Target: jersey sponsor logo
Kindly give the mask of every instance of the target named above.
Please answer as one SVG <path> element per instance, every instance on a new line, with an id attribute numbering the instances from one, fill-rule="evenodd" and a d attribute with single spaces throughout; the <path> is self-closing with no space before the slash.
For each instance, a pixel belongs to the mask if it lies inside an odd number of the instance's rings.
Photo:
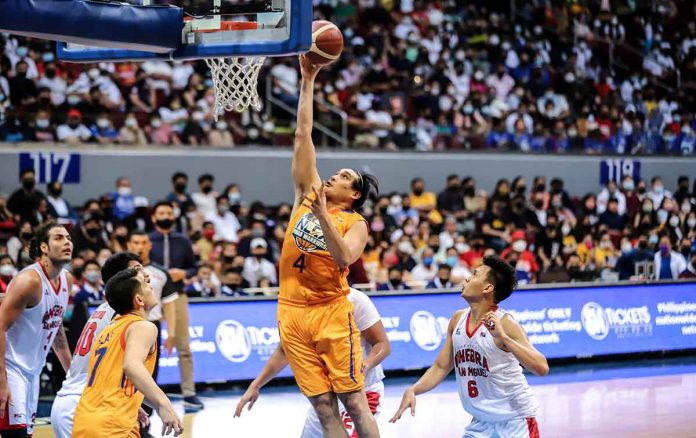
<path id="1" fill-rule="evenodd" d="M 58 327 L 62 324 L 62 319 L 64 310 L 63 306 L 59 305 L 54 305 L 53 307 L 47 310 L 44 314 L 42 319 L 43 329 L 48 330 Z"/>
<path id="2" fill-rule="evenodd" d="M 311 211 L 302 216 L 297 222 L 292 231 L 293 238 L 298 249 L 306 253 L 322 250 L 326 251 L 327 247 L 323 233 L 319 221 Z"/>
<path id="3" fill-rule="evenodd" d="M 586 333 L 592 338 L 596 340 L 604 340 L 612 330 L 617 337 L 638 336 L 649 335 L 652 331 L 651 315 L 647 306 L 637 307 L 616 308 L 612 307 L 604 307 L 595 302 L 588 302 L 583 307 L 581 311 L 581 323 Z"/>
<path id="4" fill-rule="evenodd" d="M 410 322 L 410 330 L 412 338 L 419 347 L 424 350 L 429 351 L 435 350 L 439 347 L 446 332 L 447 318 L 437 318 L 429 312 L 425 311 L 417 311 L 412 316 Z M 442 325 L 444 319 L 444 330 Z"/>

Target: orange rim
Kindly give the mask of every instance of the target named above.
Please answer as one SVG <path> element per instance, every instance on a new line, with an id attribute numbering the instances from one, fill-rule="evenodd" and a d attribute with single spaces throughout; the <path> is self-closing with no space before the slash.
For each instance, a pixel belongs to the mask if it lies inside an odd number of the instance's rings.
<path id="1" fill-rule="evenodd" d="M 258 29 L 257 22 L 253 22 L 247 21 L 248 22 L 234 21 L 221 21 L 220 28 L 216 30 L 214 29 L 196 30 L 193 32 L 200 33 L 209 33 L 221 31 L 229 31 L 252 30 Z M 190 21 L 193 19 L 190 17 L 184 17 L 184 21 Z"/>

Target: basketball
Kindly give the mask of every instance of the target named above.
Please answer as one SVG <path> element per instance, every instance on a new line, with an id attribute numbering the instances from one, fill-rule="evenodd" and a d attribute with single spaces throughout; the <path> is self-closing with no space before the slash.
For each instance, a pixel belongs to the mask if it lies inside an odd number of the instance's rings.
<path id="1" fill-rule="evenodd" d="M 343 49 L 343 35 L 336 25 L 328 21 L 322 20 L 317 20 L 312 23 L 312 45 L 310 51 L 305 54 L 314 65 L 326 65 L 331 63 L 338 59 Z"/>

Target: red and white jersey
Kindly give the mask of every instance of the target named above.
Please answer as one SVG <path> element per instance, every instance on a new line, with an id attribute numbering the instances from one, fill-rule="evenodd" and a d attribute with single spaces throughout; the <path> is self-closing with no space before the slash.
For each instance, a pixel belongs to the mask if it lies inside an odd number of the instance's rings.
<path id="1" fill-rule="evenodd" d="M 110 324 L 115 312 L 107 303 L 102 303 L 91 315 L 84 327 L 75 349 L 72 359 L 71 365 L 61 389 L 57 394 L 58 396 L 77 395 L 81 395 L 87 382 L 89 364 L 93 341 L 97 338 L 100 332 Z"/>
<path id="2" fill-rule="evenodd" d="M 470 334 L 468 327 L 470 310 L 466 310 L 457 323 L 452 336 L 453 344 L 454 366 L 460 399 L 465 410 L 477 420 L 492 422 L 505 421 L 517 418 L 535 417 L 538 409 L 538 403 L 523 373 L 522 367 L 513 354 L 502 350 L 496 344 L 488 329 L 479 323 Z M 499 308 L 495 313 L 501 320 L 506 313 Z"/>
<path id="3" fill-rule="evenodd" d="M 364 293 L 358 290 L 351 288 L 347 297 L 354 307 L 354 317 L 357 329 L 361 332 L 368 329 L 381 320 L 381 318 L 376 308 L 368 296 Z M 370 387 L 382 381 L 385 377 L 381 363 L 365 373 L 365 387 Z M 361 343 L 363 354 L 363 360 L 368 357 L 371 350 L 371 345 L 367 342 L 365 338 L 361 336 Z"/>
<path id="4" fill-rule="evenodd" d="M 66 270 L 61 270 L 57 288 L 51 283 L 45 270 L 40 263 L 35 263 L 24 268 L 22 272 L 32 270 L 37 272 L 41 279 L 42 296 L 40 302 L 34 307 L 25 309 L 18 318 L 6 332 L 6 348 L 5 359 L 6 363 L 25 374 L 38 376 L 45 365 L 46 357 L 52 345 L 56 335 L 63 322 L 63 318 L 68 302 L 68 288 Z M 7 289 L 11 291 L 12 281 Z"/>

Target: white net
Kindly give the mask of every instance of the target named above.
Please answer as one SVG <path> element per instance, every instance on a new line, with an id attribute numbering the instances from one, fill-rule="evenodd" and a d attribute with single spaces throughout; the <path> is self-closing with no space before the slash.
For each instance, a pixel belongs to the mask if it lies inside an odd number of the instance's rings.
<path id="1" fill-rule="evenodd" d="M 215 92 L 215 110 L 216 118 L 225 111 L 234 110 L 241 113 L 250 106 L 259 109 L 260 105 L 258 93 L 258 75 L 266 57 L 256 56 L 242 58 L 210 58 L 205 60 L 211 71 Z"/>

